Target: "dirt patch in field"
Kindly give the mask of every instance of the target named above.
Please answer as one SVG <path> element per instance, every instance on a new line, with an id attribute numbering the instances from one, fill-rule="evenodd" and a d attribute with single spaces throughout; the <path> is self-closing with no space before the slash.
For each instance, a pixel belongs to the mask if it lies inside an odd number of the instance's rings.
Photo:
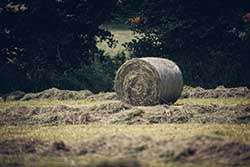
<path id="1" fill-rule="evenodd" d="M 9 155 L 25 153 L 36 153 L 40 152 L 45 149 L 48 145 L 41 141 L 35 140 L 31 140 L 17 139 L 13 139 L 11 140 L 0 140 L 0 155 Z"/>
<path id="2" fill-rule="evenodd" d="M 133 107 L 121 102 L 111 102 L 111 103 L 77 107 L 71 107 L 63 105 L 47 107 L 39 107 L 17 106 L 10 107 L 0 110 L 0 125 L 41 125 L 80 124 L 102 123 L 107 124 L 150 124 L 173 123 L 222 123 L 220 124 L 228 123 L 233 124 L 250 123 L 250 104 L 243 105 L 231 106 L 207 105 L 188 104 L 180 105 L 160 105 L 152 107 Z"/>
<path id="3" fill-rule="evenodd" d="M 194 162 L 204 160 L 211 160 L 222 164 L 231 165 L 248 164 L 250 161 L 250 145 L 234 142 L 227 141 L 223 139 L 205 136 L 201 136 L 179 139 L 162 140 L 158 141 L 146 136 L 113 135 L 115 136 L 104 137 L 100 137 L 92 141 L 76 143 L 66 143 L 62 141 L 50 142 L 33 141 L 17 140 L 19 139 L 0 141 L 1 150 L 0 151 L 0 155 L 14 155 L 26 153 L 27 154 L 37 154 L 47 156 L 52 155 L 65 156 L 69 155 L 70 156 L 74 155 L 83 156 L 99 155 L 110 158 L 111 157 L 115 159 L 122 157 L 128 159 L 134 158 L 140 161 L 149 162 L 153 160 L 167 163 L 175 161 Z M 100 167 L 105 164 L 119 164 L 122 166 L 130 164 L 139 164 L 139 161 L 104 161 L 99 164 Z"/>
<path id="4" fill-rule="evenodd" d="M 99 162 L 95 162 L 86 166 L 87 167 L 144 167 L 138 160 L 131 158 L 125 159 L 120 158 L 120 159 L 111 160 L 107 160 Z"/>
<path id="5" fill-rule="evenodd" d="M 184 86 L 183 92 L 182 93 L 181 98 L 214 98 L 225 97 L 223 98 L 232 97 L 243 97 L 250 98 L 250 90 L 246 87 L 228 88 L 223 87 L 225 86 L 220 86 L 215 89 L 206 89 L 199 87 L 194 88 L 189 86 Z"/>

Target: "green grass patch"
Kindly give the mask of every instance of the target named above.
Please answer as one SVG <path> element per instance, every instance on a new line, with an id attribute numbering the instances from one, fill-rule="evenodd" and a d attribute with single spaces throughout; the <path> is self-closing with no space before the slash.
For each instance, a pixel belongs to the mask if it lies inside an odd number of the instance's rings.
<path id="1" fill-rule="evenodd" d="M 121 101 L 115 100 L 59 100 L 41 99 L 43 100 L 38 100 L 20 101 L 14 101 L 4 102 L 0 102 L 0 109 L 1 109 L 14 106 L 25 106 L 29 107 L 33 106 L 46 107 L 52 106 L 65 105 L 73 107 L 88 106 L 102 104 L 114 103 L 118 103 Z"/>
<path id="2" fill-rule="evenodd" d="M 121 135 L 144 136 L 148 136 L 155 140 L 171 139 L 192 137 L 195 136 L 204 135 L 223 138 L 227 140 L 250 144 L 250 125 L 248 124 L 237 125 L 211 124 L 170 124 L 166 125 L 162 124 L 156 124 L 152 125 L 71 125 L 49 126 L 24 126 L 18 127 L 10 126 L 0 127 L 0 133 L 1 139 L 20 139 L 18 138 L 30 139 L 46 141 L 63 141 L 71 143 L 77 142 L 88 141 L 104 136 Z"/>
<path id="3" fill-rule="evenodd" d="M 101 99 L 95 100 L 57 100 L 44 99 L 40 100 L 20 101 L 0 102 L 0 109 L 1 109 L 14 106 L 35 106 L 44 107 L 60 105 L 65 105 L 74 107 L 78 107 L 83 106 L 103 104 L 115 103 L 119 103 L 121 101 L 117 100 L 99 100 Z M 218 99 L 208 98 L 210 99 L 195 98 L 179 99 L 175 104 L 179 105 L 186 104 L 208 105 L 215 104 L 213 105 L 228 106 L 232 106 L 239 105 L 250 104 L 250 99 L 237 97 L 239 98 L 216 98 Z"/>

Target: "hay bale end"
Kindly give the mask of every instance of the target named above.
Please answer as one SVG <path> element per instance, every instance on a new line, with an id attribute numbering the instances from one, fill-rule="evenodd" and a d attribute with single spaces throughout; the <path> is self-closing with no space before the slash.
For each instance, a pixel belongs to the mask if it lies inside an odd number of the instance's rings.
<path id="1" fill-rule="evenodd" d="M 177 65 L 173 61 L 163 58 L 149 57 L 143 58 L 137 58 L 129 60 L 122 65 L 118 70 L 116 75 L 114 88 L 120 99 L 125 102 L 134 105 L 155 105 L 161 103 L 173 103 L 180 97 L 183 87 L 183 79 L 181 71 Z"/>

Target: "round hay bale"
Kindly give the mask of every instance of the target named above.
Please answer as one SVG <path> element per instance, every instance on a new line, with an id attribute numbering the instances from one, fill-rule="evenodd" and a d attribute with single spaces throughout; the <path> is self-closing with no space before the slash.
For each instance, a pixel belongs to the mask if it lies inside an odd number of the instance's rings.
<path id="1" fill-rule="evenodd" d="M 181 71 L 177 65 L 173 62 L 167 59 L 152 57 L 146 57 L 144 58 L 137 58 L 129 60 L 122 65 L 117 72 L 115 80 L 114 88 L 120 99 L 125 102 L 134 105 L 153 105 L 161 103 L 173 103 L 180 97 L 183 87 L 183 79 Z"/>

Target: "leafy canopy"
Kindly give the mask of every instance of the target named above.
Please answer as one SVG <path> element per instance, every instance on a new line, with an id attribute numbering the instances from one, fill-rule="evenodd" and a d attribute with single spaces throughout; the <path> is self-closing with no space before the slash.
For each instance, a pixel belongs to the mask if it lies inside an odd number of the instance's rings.
<path id="1" fill-rule="evenodd" d="M 145 0 L 142 4 L 139 16 L 143 21 L 135 25 L 134 30 L 142 34 L 142 38 L 129 44 L 128 47 L 133 53 L 133 57 L 152 56 L 157 56 L 170 58 L 179 64 L 183 72 L 186 84 L 203 86 L 204 87 L 213 87 L 222 84 L 226 86 L 235 86 L 246 85 L 250 86 L 250 71 L 249 60 L 250 62 L 250 19 L 248 20 L 248 14 L 250 11 L 250 1 L 240 0 L 237 1 L 233 0 L 188 0 Z"/>
<path id="2" fill-rule="evenodd" d="M 38 89 L 43 89 L 52 86 L 62 86 L 61 80 L 66 77 L 67 71 L 73 71 L 81 66 L 87 66 L 92 64 L 102 56 L 102 52 L 97 49 L 96 45 L 97 37 L 102 40 L 109 40 L 112 44 L 112 36 L 110 32 L 101 29 L 98 27 L 106 21 L 109 17 L 112 10 L 115 6 L 118 0 L 111 0 L 103 2 L 96 0 L 1 0 L 0 5 L 0 18 L 1 22 L 0 27 L 0 81 L 1 79 L 0 87 L 2 90 L 21 89 L 27 90 Z"/>

